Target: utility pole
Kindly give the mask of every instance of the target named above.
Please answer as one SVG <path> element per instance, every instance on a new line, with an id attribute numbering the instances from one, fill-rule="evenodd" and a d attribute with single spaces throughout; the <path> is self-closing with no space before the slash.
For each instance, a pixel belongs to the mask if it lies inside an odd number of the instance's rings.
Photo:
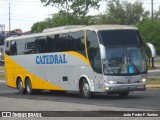
<path id="1" fill-rule="evenodd" d="M 10 35 L 11 28 L 11 24 L 10 11 L 10 2 L 9 5 L 9 33 Z"/>
<path id="2" fill-rule="evenodd" d="M 153 0 L 151 0 L 151 17 L 153 21 Z"/>
<path id="3" fill-rule="evenodd" d="M 153 0 L 151 0 L 151 18 L 153 22 Z M 154 63 L 154 57 L 152 57 L 152 68 L 155 68 Z"/>

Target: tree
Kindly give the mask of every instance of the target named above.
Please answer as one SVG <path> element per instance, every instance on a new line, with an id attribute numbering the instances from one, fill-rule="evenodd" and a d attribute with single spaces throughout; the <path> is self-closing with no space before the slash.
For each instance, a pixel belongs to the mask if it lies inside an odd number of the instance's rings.
<path id="1" fill-rule="evenodd" d="M 143 6 L 142 8 L 142 3 L 139 1 L 137 1 L 134 3 L 133 4 L 126 1 L 121 1 L 120 3 L 120 0 L 113 0 L 108 2 L 106 12 L 104 14 L 100 14 L 99 17 L 100 18 L 99 21 L 106 24 L 119 24 L 134 25 L 141 21 L 141 20 L 149 15 L 149 13 L 147 10 L 145 13 Z"/>
<path id="2" fill-rule="evenodd" d="M 87 16 L 87 12 L 88 13 L 90 8 L 93 8 L 98 9 L 99 7 L 99 2 L 102 0 L 41 0 L 41 2 L 45 2 L 45 6 L 51 5 L 59 9 L 59 12 L 52 15 L 52 18 L 48 18 L 43 21 L 35 23 L 33 25 L 31 29 L 32 32 L 39 32 L 43 31 L 43 29 L 47 28 L 60 26 L 67 25 L 84 25 L 93 24 L 92 17 L 93 16 Z"/>
<path id="3" fill-rule="evenodd" d="M 157 20 L 153 20 L 148 18 L 149 19 L 142 20 L 144 21 L 140 23 L 136 26 L 138 27 L 141 34 L 142 38 L 146 44 L 148 42 L 153 44 L 155 46 L 157 54 L 160 55 L 160 41 L 159 43 L 160 39 L 160 33 L 159 35 L 160 27 L 160 22 L 157 22 Z"/>
<path id="4" fill-rule="evenodd" d="M 43 21 L 32 24 L 34 25 L 30 28 L 33 29 L 30 31 L 35 32 L 42 32 L 44 29 L 54 27 L 69 25 L 85 25 L 92 24 L 93 21 L 91 21 L 92 17 L 90 16 L 86 16 L 83 21 L 83 23 L 80 19 L 76 18 L 73 14 L 69 13 L 71 14 L 67 15 L 68 14 L 64 11 L 59 11 L 59 12 L 52 15 L 52 18 L 47 18 Z"/>
<path id="5" fill-rule="evenodd" d="M 102 0 L 41 0 L 41 2 L 45 2 L 45 6 L 52 5 L 54 7 L 58 8 L 60 12 L 61 11 L 64 11 L 62 12 L 66 14 L 64 15 L 70 17 L 71 15 L 75 17 L 76 20 L 81 20 L 78 22 L 82 22 L 80 24 L 84 23 L 86 20 L 86 16 L 89 11 L 90 8 L 93 8 L 98 9 L 99 7 L 99 2 Z"/>
<path id="6" fill-rule="evenodd" d="M 158 22 L 160 22 L 160 7 L 159 5 L 159 10 L 154 12 L 153 19 Z"/>
<path id="7" fill-rule="evenodd" d="M 42 21 L 40 22 L 34 23 L 32 27 L 31 28 L 31 32 L 41 32 L 46 28 L 48 28 L 48 22 L 46 21 Z"/>

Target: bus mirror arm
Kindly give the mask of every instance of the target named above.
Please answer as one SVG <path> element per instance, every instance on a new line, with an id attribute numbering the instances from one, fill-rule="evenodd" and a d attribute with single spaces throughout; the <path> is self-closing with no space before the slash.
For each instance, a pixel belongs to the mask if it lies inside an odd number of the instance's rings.
<path id="1" fill-rule="evenodd" d="M 104 47 L 101 43 L 99 47 L 100 49 L 101 59 L 106 59 L 105 47 Z"/>

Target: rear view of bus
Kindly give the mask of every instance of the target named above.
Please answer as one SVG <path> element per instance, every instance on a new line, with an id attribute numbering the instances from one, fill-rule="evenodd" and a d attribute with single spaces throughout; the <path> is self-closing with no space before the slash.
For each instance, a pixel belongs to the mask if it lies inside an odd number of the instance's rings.
<path id="1" fill-rule="evenodd" d="M 138 30 L 135 28 L 124 27 L 121 29 L 99 30 L 98 33 L 99 40 L 101 45 L 100 48 L 102 61 L 104 78 L 104 83 L 105 89 L 107 93 L 117 93 L 121 96 L 126 96 L 128 95 L 130 91 L 141 90 L 146 90 L 147 71 L 147 67 L 146 56 L 143 47 L 142 41 L 139 34 Z"/>

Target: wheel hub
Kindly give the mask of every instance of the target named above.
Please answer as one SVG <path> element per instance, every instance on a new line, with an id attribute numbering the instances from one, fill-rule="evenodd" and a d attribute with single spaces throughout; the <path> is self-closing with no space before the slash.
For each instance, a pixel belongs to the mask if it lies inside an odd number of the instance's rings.
<path id="1" fill-rule="evenodd" d="M 88 95 L 89 89 L 89 87 L 87 83 L 85 83 L 83 89 L 85 95 Z"/>

